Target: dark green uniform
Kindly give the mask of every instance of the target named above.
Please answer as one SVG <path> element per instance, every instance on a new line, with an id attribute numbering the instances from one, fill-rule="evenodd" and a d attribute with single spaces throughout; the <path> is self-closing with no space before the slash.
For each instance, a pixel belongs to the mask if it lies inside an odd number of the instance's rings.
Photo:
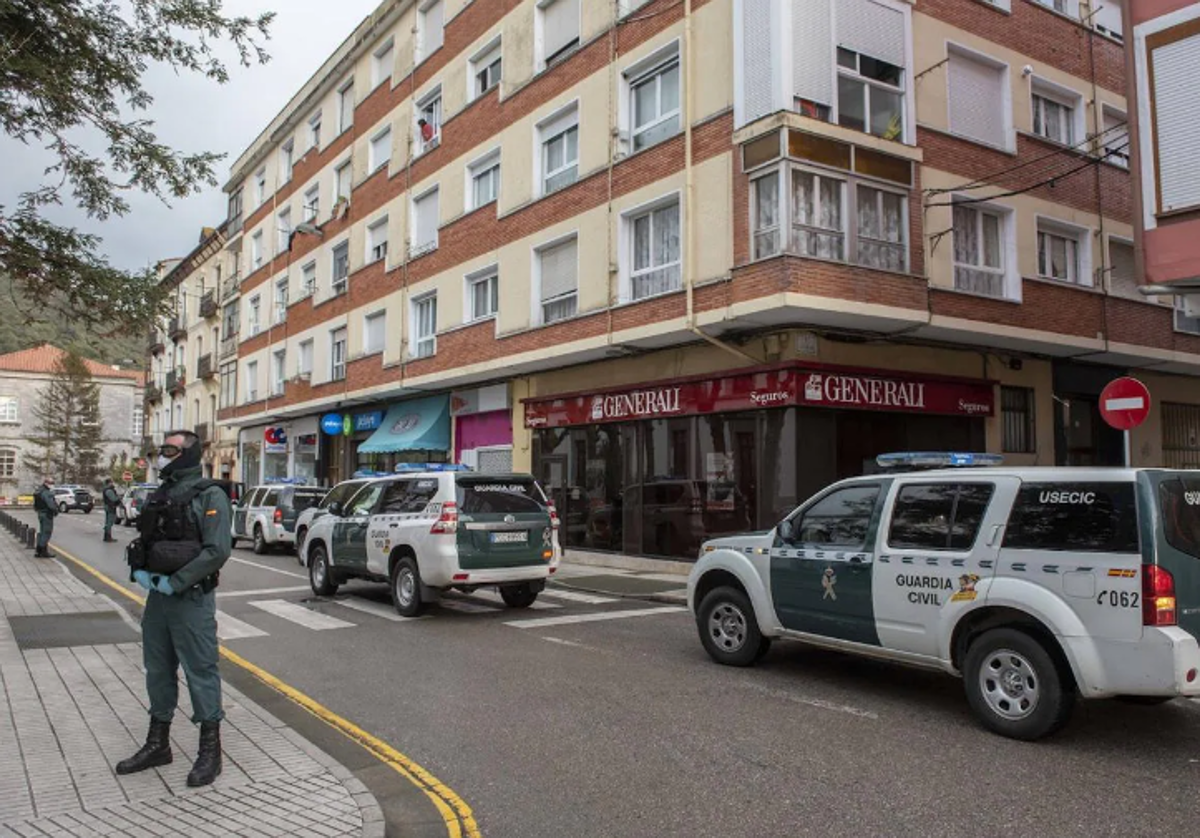
<path id="1" fill-rule="evenodd" d="M 108 541 L 112 540 L 112 528 L 115 522 L 116 516 L 116 511 L 120 503 L 120 498 L 115 488 L 110 485 L 106 485 L 102 495 L 105 513 L 104 524 L 104 540 Z"/>
<path id="2" fill-rule="evenodd" d="M 35 494 L 35 507 L 38 516 L 39 528 L 36 544 L 36 555 L 43 556 L 48 556 L 48 545 L 52 534 L 54 523 L 54 518 L 58 513 L 57 500 L 52 489 L 43 484 Z"/>
<path id="3" fill-rule="evenodd" d="M 218 666 L 218 645 L 214 588 L 204 591 L 202 584 L 218 572 L 231 554 L 231 510 L 227 494 L 218 486 L 213 485 L 196 494 L 189 508 L 198 529 L 202 546 L 198 555 L 169 578 L 174 596 L 149 591 L 142 619 L 144 661 L 151 717 L 159 722 L 170 722 L 177 706 L 178 694 L 177 672 L 181 665 L 186 675 L 196 723 L 221 721 L 224 716 L 221 701 L 221 684 Z M 161 487 L 171 499 L 186 497 L 202 479 L 201 467 L 180 469 L 166 477 Z"/>

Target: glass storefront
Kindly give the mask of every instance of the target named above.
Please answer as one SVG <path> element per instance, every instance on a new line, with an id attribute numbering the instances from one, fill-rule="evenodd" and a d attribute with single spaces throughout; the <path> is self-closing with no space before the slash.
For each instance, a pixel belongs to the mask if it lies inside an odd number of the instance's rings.
<path id="1" fill-rule="evenodd" d="M 835 480 L 872 471 L 876 454 L 901 450 L 983 450 L 985 442 L 983 418 L 792 407 L 535 430 L 533 457 L 535 473 L 559 508 L 565 547 L 692 560 L 703 541 L 716 536 L 772 528 L 802 501 Z"/>

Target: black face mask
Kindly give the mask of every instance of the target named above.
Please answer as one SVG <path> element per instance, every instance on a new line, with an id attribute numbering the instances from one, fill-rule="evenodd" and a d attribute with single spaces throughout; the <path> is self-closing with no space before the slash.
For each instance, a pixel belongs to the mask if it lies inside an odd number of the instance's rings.
<path id="1" fill-rule="evenodd" d="M 178 456 L 170 462 L 167 466 L 160 470 L 160 475 L 165 477 L 175 472 L 199 466 L 201 462 L 201 446 L 197 443 L 188 448 L 184 448 Z"/>

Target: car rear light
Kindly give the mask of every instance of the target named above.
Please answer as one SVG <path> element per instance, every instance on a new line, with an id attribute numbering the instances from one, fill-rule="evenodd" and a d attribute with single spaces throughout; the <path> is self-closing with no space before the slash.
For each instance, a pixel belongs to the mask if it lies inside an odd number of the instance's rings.
<path id="1" fill-rule="evenodd" d="M 556 530 L 560 528 L 560 521 L 554 501 L 551 499 L 548 503 L 548 509 L 552 528 Z"/>
<path id="2" fill-rule="evenodd" d="M 278 524 L 282 523 L 283 519 L 283 514 L 281 509 L 277 508 L 274 511 L 274 523 Z"/>
<path id="3" fill-rule="evenodd" d="M 452 575 L 452 581 L 459 582 L 464 582 L 469 580 L 469 574 L 465 573 L 460 573 Z"/>
<path id="4" fill-rule="evenodd" d="M 431 528 L 430 534 L 456 534 L 458 525 L 458 516 L 456 503 L 452 502 L 447 502 L 442 505 L 441 515 Z"/>
<path id="5" fill-rule="evenodd" d="M 1142 571 L 1143 626 L 1173 626 L 1177 624 L 1175 586 L 1172 574 L 1162 567 L 1152 564 L 1144 564 Z"/>

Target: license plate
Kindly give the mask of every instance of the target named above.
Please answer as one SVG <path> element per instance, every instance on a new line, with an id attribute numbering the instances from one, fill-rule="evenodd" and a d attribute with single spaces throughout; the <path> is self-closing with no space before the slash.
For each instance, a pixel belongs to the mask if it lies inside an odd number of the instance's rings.
<path id="1" fill-rule="evenodd" d="M 506 532 L 491 532 L 490 539 L 492 543 L 528 543 L 528 531 L 508 531 Z"/>

